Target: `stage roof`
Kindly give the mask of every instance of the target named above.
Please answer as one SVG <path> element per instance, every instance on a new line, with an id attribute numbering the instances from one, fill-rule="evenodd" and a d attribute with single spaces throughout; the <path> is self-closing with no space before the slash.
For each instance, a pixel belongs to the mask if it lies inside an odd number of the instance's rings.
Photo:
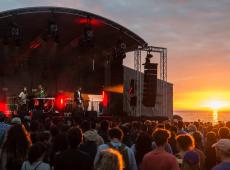
<path id="1" fill-rule="evenodd" d="M 27 49 L 28 48 L 32 48 L 34 43 L 41 40 L 42 36 L 47 29 L 49 22 L 55 22 L 58 26 L 59 46 L 67 48 L 68 47 L 78 50 L 78 55 L 82 55 L 80 54 L 85 52 L 87 50 L 79 49 L 78 42 L 83 34 L 83 30 L 86 24 L 88 18 L 90 18 L 95 37 L 94 42 L 94 48 L 89 50 L 91 55 L 99 55 L 101 56 L 110 54 L 114 47 L 115 47 L 118 40 L 120 37 L 125 42 L 127 47 L 126 52 L 130 51 L 134 51 L 138 46 L 146 46 L 147 44 L 143 39 L 131 31 L 115 22 L 95 14 L 75 9 L 66 8 L 58 7 L 28 7 L 30 8 L 25 8 L 6 11 L 0 13 L 0 29 L 1 39 L 3 39 L 6 35 L 7 30 L 11 24 L 17 24 L 21 31 L 21 48 Z"/>
<path id="2" fill-rule="evenodd" d="M 73 89 L 79 84 L 87 85 L 94 88 L 103 86 L 105 81 L 105 65 L 108 59 L 117 60 L 112 57 L 119 40 L 126 44 L 125 52 L 133 51 L 139 47 L 147 46 L 147 43 L 140 37 L 131 31 L 115 22 L 100 16 L 87 12 L 75 9 L 56 7 L 31 7 L 26 8 L 11 10 L 0 13 L 0 87 L 9 87 L 10 90 L 15 91 L 21 86 L 30 84 L 30 88 L 34 88 L 38 83 L 42 83 L 50 88 L 63 89 Z M 82 39 L 84 39 L 85 31 L 90 26 L 93 31 L 93 45 L 82 45 Z M 56 25 L 58 29 L 57 36 L 49 32 L 50 25 Z M 19 28 L 19 34 L 16 34 L 18 30 L 13 28 Z"/>

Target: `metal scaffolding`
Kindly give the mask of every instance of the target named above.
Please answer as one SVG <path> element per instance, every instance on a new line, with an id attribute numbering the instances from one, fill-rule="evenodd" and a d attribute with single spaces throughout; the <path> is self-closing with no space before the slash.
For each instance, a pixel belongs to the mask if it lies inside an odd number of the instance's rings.
<path id="1" fill-rule="evenodd" d="M 142 80 L 141 76 L 142 72 L 141 53 L 143 51 L 145 51 L 149 53 L 160 53 L 160 88 L 160 94 L 156 94 L 161 96 L 161 100 L 160 102 L 161 106 L 159 112 L 162 116 L 168 115 L 167 114 L 167 50 L 166 48 L 150 46 L 145 46 L 147 47 L 142 47 L 135 50 L 134 55 L 134 68 L 136 71 L 137 84 L 136 89 L 137 102 L 136 109 L 136 116 L 141 116 L 142 96 Z"/>
<path id="2" fill-rule="evenodd" d="M 138 49 L 134 51 L 134 68 L 136 71 L 136 91 L 135 91 L 137 98 L 136 105 L 135 116 L 139 117 L 141 116 L 141 112 L 142 98 L 142 88 L 141 71 L 141 50 Z"/>

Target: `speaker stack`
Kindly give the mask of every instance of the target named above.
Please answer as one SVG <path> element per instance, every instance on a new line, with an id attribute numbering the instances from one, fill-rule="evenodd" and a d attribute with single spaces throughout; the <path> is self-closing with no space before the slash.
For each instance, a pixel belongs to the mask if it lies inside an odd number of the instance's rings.
<path id="1" fill-rule="evenodd" d="M 147 107 L 154 107 L 156 102 L 157 86 L 157 68 L 158 64 L 156 63 L 146 63 L 144 67 L 144 82 L 143 97 L 142 104 Z"/>

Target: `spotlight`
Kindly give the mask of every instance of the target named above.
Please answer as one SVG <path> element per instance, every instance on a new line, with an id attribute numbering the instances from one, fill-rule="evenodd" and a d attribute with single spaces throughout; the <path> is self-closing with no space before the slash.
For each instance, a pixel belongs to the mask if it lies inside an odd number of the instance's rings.
<path id="1" fill-rule="evenodd" d="M 94 32 L 92 26 L 89 24 L 85 26 L 84 31 L 84 35 L 85 41 L 90 42 L 88 41 L 92 41 L 94 36 Z"/>
<path id="2" fill-rule="evenodd" d="M 59 41 L 59 34 L 58 36 L 59 29 L 57 23 L 56 23 L 53 21 L 49 21 L 48 23 L 48 27 L 44 33 L 43 32 L 42 38 L 45 42 L 49 39 L 53 39 L 54 41 L 58 43 Z"/>
<path id="3" fill-rule="evenodd" d="M 4 45 L 8 45 L 9 41 L 13 41 L 16 45 L 17 46 L 19 46 L 21 42 L 20 43 L 21 39 L 21 31 L 18 25 L 16 24 L 18 23 L 12 22 L 14 23 L 10 23 L 8 27 L 7 32 L 5 35 L 3 42 Z"/>
<path id="4" fill-rule="evenodd" d="M 89 17 L 87 17 L 85 25 L 83 31 L 83 38 L 81 40 L 80 44 L 83 46 L 89 47 L 93 47 L 94 45 L 94 32 L 93 28 L 91 24 L 91 18 Z"/>
<path id="5" fill-rule="evenodd" d="M 54 22 L 51 21 L 49 24 L 49 34 L 53 36 L 56 36 L 58 33 L 58 25 Z"/>
<path id="6" fill-rule="evenodd" d="M 126 44 L 121 37 L 120 37 L 117 42 L 116 45 L 115 49 L 114 47 L 114 52 L 115 58 L 119 59 L 123 59 L 122 60 L 126 57 L 125 49 L 126 51 Z"/>
<path id="7" fill-rule="evenodd" d="M 12 23 L 11 28 L 10 32 L 11 30 L 11 37 L 17 46 L 21 45 L 20 44 L 21 33 L 20 29 L 16 23 Z"/>

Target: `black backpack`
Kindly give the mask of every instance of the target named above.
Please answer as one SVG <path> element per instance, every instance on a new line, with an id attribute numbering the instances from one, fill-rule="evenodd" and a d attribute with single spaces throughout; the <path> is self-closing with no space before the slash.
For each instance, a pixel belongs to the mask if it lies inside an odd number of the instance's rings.
<path id="1" fill-rule="evenodd" d="M 124 163 L 124 170 L 129 170 L 129 159 L 128 150 L 126 149 L 126 145 L 122 144 L 118 148 L 114 147 L 111 143 L 106 144 L 110 147 L 108 148 L 116 149 L 114 150 L 120 151 L 118 152 L 122 155 Z"/>

